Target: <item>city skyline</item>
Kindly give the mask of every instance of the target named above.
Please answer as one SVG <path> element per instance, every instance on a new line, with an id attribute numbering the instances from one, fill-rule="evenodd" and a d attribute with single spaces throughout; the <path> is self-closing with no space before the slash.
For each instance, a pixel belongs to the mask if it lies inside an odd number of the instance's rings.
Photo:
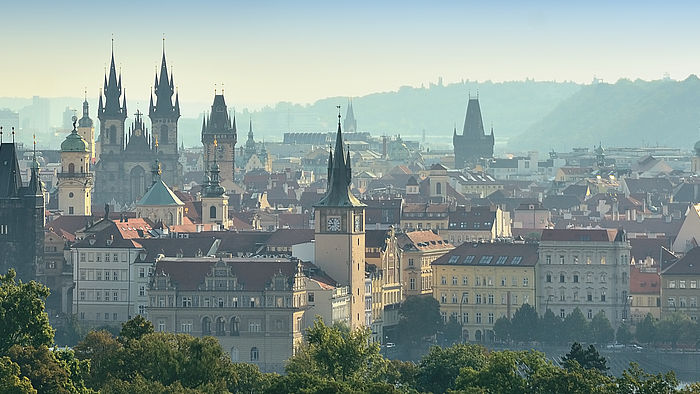
<path id="1" fill-rule="evenodd" d="M 4 34 L 0 42 L 9 54 L 0 65 L 0 83 L 5 97 L 80 97 L 86 89 L 90 100 L 96 99 L 110 55 L 110 41 L 114 36 L 115 56 L 129 99 L 145 107 L 165 37 L 166 54 L 183 102 L 210 102 L 214 89 L 226 89 L 228 100 L 238 107 L 256 108 L 282 101 L 308 103 L 329 96 L 357 96 L 434 82 L 441 77 L 446 84 L 466 79 L 501 81 L 532 79 L 589 83 L 595 76 L 611 83 L 621 78 L 659 79 L 666 75 L 678 80 L 700 71 L 700 54 L 692 50 L 696 31 L 692 16 L 698 5 L 678 3 L 669 8 L 643 4 L 593 2 L 583 6 L 543 2 L 533 5 L 505 2 L 489 4 L 447 4 L 439 7 L 410 3 L 386 2 L 378 5 L 364 2 L 340 5 L 312 1 L 296 7 L 279 1 L 260 4 L 214 2 L 198 8 L 185 3 L 149 4 L 124 3 L 123 12 L 102 4 L 77 3 L 77 12 L 39 1 L 43 13 L 30 13 L 24 4 L 7 5 L 5 31 L 22 34 Z M 199 113 L 202 109 L 182 109 L 186 113 Z M 25 31 L 30 22 L 34 30 Z M 115 18 L 104 17 L 114 12 Z"/>

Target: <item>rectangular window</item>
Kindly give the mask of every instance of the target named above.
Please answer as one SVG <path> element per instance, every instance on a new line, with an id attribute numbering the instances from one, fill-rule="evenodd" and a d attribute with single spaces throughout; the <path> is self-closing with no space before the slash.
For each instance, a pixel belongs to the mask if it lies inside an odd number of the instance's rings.
<path id="1" fill-rule="evenodd" d="M 113 271 L 113 279 L 114 281 L 118 281 L 119 279 L 119 272 L 117 271 Z"/>
<path id="2" fill-rule="evenodd" d="M 686 288 L 686 281 L 684 280 L 680 280 L 679 283 L 679 288 L 684 289 Z"/>
<path id="3" fill-rule="evenodd" d="M 588 309 L 587 316 L 588 319 L 592 319 L 593 315 L 592 309 Z"/>
<path id="4" fill-rule="evenodd" d="M 489 294 L 488 297 L 488 304 L 493 304 L 494 302 L 494 296 L 493 294 Z"/>
<path id="5" fill-rule="evenodd" d="M 560 283 L 564 283 L 565 281 L 565 276 L 564 274 L 560 274 Z"/>
<path id="6" fill-rule="evenodd" d="M 468 312 L 464 312 L 462 315 L 462 322 L 463 324 L 467 324 L 469 321 L 469 316 Z"/>
<path id="7" fill-rule="evenodd" d="M 477 294 L 476 297 L 476 304 L 481 304 L 482 298 L 481 294 Z"/>
<path id="8" fill-rule="evenodd" d="M 446 303 L 447 301 L 447 295 L 444 293 L 442 293 L 441 296 L 441 303 Z"/>
<path id="9" fill-rule="evenodd" d="M 672 289 L 676 287 L 676 283 L 675 280 L 673 280 L 668 282 L 668 288 L 671 288 Z"/>
<path id="10" fill-rule="evenodd" d="M 104 319 L 105 321 L 109 320 L 109 313 L 104 313 Z"/>
<path id="11" fill-rule="evenodd" d="M 481 312 L 477 312 L 476 315 L 476 322 L 477 324 L 481 324 L 482 322 L 482 316 Z"/>
<path id="12" fill-rule="evenodd" d="M 469 277 L 465 276 L 463 278 L 462 284 L 465 286 L 469 285 L 468 284 L 468 278 Z"/>
<path id="13" fill-rule="evenodd" d="M 564 264 L 565 262 L 565 256 L 563 255 L 561 255 L 559 256 L 560 264 Z"/>
<path id="14" fill-rule="evenodd" d="M 547 283 L 551 283 L 552 282 L 552 278 L 551 274 L 546 274 L 546 281 Z"/>
<path id="15" fill-rule="evenodd" d="M 566 309 L 560 309 L 560 318 L 564 319 L 566 317 L 565 310 Z"/>
<path id="16" fill-rule="evenodd" d="M 102 270 L 97 270 L 96 273 L 96 280 L 101 281 L 102 279 Z"/>
<path id="17" fill-rule="evenodd" d="M 309 292 L 308 295 L 308 302 L 310 303 L 314 303 L 315 301 L 315 294 L 313 292 Z"/>
<path id="18" fill-rule="evenodd" d="M 442 285 L 446 285 L 447 281 L 446 283 L 446 278 L 447 277 L 443 276 L 441 278 L 441 283 Z"/>
<path id="19" fill-rule="evenodd" d="M 145 305 L 139 305 L 138 308 L 138 313 L 141 315 L 145 315 L 145 311 L 146 309 Z"/>
<path id="20" fill-rule="evenodd" d="M 164 320 L 159 320 L 158 327 L 158 331 L 161 332 L 165 332 L 166 330 L 166 324 Z"/>
<path id="21" fill-rule="evenodd" d="M 102 299 L 101 295 L 101 291 L 96 291 L 96 301 L 101 301 Z"/>
<path id="22" fill-rule="evenodd" d="M 109 302 L 110 296 L 109 291 L 104 291 L 104 300 L 105 302 Z"/>
<path id="23" fill-rule="evenodd" d="M 507 279 L 505 278 L 507 277 L 503 277 L 501 280 L 501 286 L 506 286 Z"/>
<path id="24" fill-rule="evenodd" d="M 456 276 L 453 276 L 452 279 L 452 285 L 457 285 L 457 281 L 458 281 Z"/>
<path id="25" fill-rule="evenodd" d="M 192 307 L 192 297 L 190 296 L 184 297 L 183 295 L 182 300 L 182 307 L 183 307 L 187 308 Z"/>
<path id="26" fill-rule="evenodd" d="M 528 277 L 524 277 L 523 280 L 523 287 L 528 287 L 529 285 L 529 279 Z"/>
<path id="27" fill-rule="evenodd" d="M 690 283 L 690 288 L 693 289 L 697 288 L 697 281 L 695 280 L 691 280 Z"/>
<path id="28" fill-rule="evenodd" d="M 145 296 L 145 291 L 146 293 L 145 286 L 140 286 L 139 289 L 139 296 Z"/>
<path id="29" fill-rule="evenodd" d="M 408 263 L 409 266 L 414 266 L 414 260 L 413 258 L 409 258 Z"/>
<path id="30" fill-rule="evenodd" d="M 80 253 L 80 262 L 85 262 L 86 260 L 86 255 L 83 251 L 83 253 Z"/>
<path id="31" fill-rule="evenodd" d="M 452 295 L 452 303 L 455 304 L 457 303 L 457 296 L 454 292 Z"/>
<path id="32" fill-rule="evenodd" d="M 145 276 L 145 268 L 141 267 L 143 268 L 139 268 L 139 276 L 140 278 L 144 278 Z"/>
<path id="33" fill-rule="evenodd" d="M 675 307 L 675 298 L 673 297 L 669 297 L 668 299 L 668 303 L 669 307 Z"/>
<path id="34" fill-rule="evenodd" d="M 118 301 L 119 299 L 118 293 L 119 292 L 115 291 L 113 293 L 113 301 Z"/>
<path id="35" fill-rule="evenodd" d="M 579 283 L 579 276 L 576 274 L 574 274 L 573 277 L 573 282 L 575 283 Z"/>
<path id="36" fill-rule="evenodd" d="M 410 290 L 415 290 L 415 278 L 410 278 Z"/>
<path id="37" fill-rule="evenodd" d="M 83 290 L 81 290 L 80 293 L 80 300 L 83 301 L 86 299 L 86 292 Z"/>
<path id="38" fill-rule="evenodd" d="M 488 322 L 489 324 L 493 324 L 494 322 L 494 315 L 493 313 L 489 313 L 488 316 Z"/>
<path id="39" fill-rule="evenodd" d="M 116 321 L 118 320 L 118 313 L 113 313 L 113 320 Z"/>
<path id="40" fill-rule="evenodd" d="M 551 264 L 552 259 L 551 255 L 546 255 L 546 264 Z"/>
<path id="41" fill-rule="evenodd" d="M 105 262 L 110 262 L 110 253 L 105 253 Z"/>
<path id="42" fill-rule="evenodd" d="M 601 302 L 605 302 L 606 300 L 606 292 L 604 291 L 601 292 L 600 300 Z"/>
<path id="43" fill-rule="evenodd" d="M 80 272 L 80 280 L 87 280 L 87 271 L 85 269 L 81 269 Z"/>

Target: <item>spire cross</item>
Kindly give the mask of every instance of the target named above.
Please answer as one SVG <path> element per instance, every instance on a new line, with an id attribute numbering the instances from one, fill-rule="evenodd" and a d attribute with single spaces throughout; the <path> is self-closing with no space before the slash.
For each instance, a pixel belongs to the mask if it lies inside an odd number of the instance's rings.
<path id="1" fill-rule="evenodd" d="M 12 141 L 14 144 L 15 140 L 15 130 L 14 125 L 11 129 L 12 137 Z"/>
<path id="2" fill-rule="evenodd" d="M 4 127 L 0 126 L 0 145 L 2 142 L 3 128 Z"/>

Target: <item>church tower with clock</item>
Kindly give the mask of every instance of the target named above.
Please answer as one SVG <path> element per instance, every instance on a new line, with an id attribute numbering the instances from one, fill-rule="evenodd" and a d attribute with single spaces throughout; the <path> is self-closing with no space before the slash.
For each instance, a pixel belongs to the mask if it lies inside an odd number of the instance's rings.
<path id="1" fill-rule="evenodd" d="M 340 118 L 338 114 L 338 128 L 334 151 L 329 153 L 327 190 L 325 195 L 315 206 L 315 264 L 341 284 L 348 286 L 351 293 L 348 324 L 352 329 L 365 325 L 364 307 L 365 287 L 365 204 L 361 203 L 351 192 L 350 188 L 352 176 L 349 151 L 345 154 L 343 147 Z"/>

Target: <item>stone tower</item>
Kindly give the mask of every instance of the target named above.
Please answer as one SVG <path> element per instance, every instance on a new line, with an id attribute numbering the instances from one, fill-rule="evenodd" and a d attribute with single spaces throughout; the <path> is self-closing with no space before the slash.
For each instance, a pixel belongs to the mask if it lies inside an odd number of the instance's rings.
<path id="1" fill-rule="evenodd" d="M 220 181 L 222 185 L 228 189 L 232 189 L 235 181 L 235 146 L 237 142 L 237 136 L 235 116 L 230 117 L 223 94 L 215 94 L 214 99 L 209 116 L 203 119 L 202 130 L 202 140 L 204 152 L 205 166 L 207 167 L 213 162 L 215 154 L 220 167 Z"/>
<path id="2" fill-rule="evenodd" d="M 181 187 L 182 181 L 181 169 L 178 160 L 178 121 L 180 114 L 179 96 L 175 91 L 172 72 L 168 75 L 165 52 L 163 48 L 160 72 L 155 77 L 154 89 L 155 101 L 152 93 L 149 108 L 149 117 L 151 121 L 152 136 L 158 141 L 158 157 L 161 163 L 164 181 L 176 189 Z M 175 99 L 173 104 L 173 94 Z"/>
<path id="3" fill-rule="evenodd" d="M 213 157 L 214 161 L 209 171 L 210 175 L 206 178 L 203 187 L 201 196 L 202 212 L 202 223 L 207 224 L 214 223 L 219 225 L 225 229 L 229 228 L 228 198 L 225 193 L 225 189 L 220 184 L 220 170 L 215 154 Z M 215 139 L 214 144 L 215 148 L 219 143 Z"/>
<path id="4" fill-rule="evenodd" d="M 95 148 L 95 132 L 93 120 L 89 116 L 89 105 L 86 96 L 83 105 L 83 109 L 82 116 L 78 122 L 77 132 L 87 143 L 91 161 L 95 159 L 96 155 Z"/>
<path id="5" fill-rule="evenodd" d="M 340 117 L 339 113 L 336 141 L 334 151 L 329 153 L 328 172 L 328 185 L 326 195 L 314 206 L 315 230 L 315 263 L 340 284 L 348 286 L 352 294 L 350 302 L 350 327 L 355 328 L 365 324 L 364 314 L 365 280 L 365 204 L 361 203 L 350 191 L 352 173 L 349 152 L 344 153 Z"/>
<path id="6" fill-rule="evenodd" d="M 463 131 L 462 135 L 458 135 L 455 128 L 453 138 L 453 142 L 455 158 L 455 167 L 459 169 L 478 163 L 480 159 L 493 157 L 494 143 L 494 136 L 492 128 L 490 135 L 485 134 L 478 96 L 474 98 L 469 96 Z"/>
<path id="7" fill-rule="evenodd" d="M 92 214 L 91 207 L 93 176 L 91 172 L 91 153 L 89 149 L 89 143 L 81 136 L 76 128 L 77 117 L 73 117 L 74 120 L 72 132 L 69 134 L 61 145 L 61 170 L 58 176 L 58 196 L 59 210 L 65 215 L 83 215 L 88 216 Z"/>

